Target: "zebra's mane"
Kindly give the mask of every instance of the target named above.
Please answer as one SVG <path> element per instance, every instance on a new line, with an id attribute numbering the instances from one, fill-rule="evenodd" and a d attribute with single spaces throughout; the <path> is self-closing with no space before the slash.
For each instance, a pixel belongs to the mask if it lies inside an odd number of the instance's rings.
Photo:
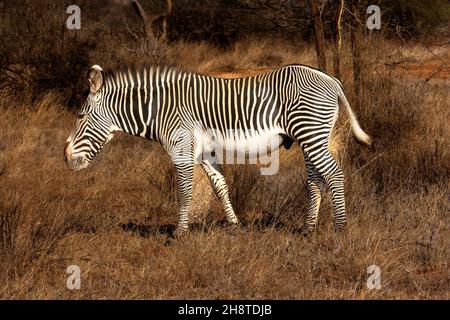
<path id="1" fill-rule="evenodd" d="M 110 83 L 114 81 L 115 87 L 124 88 L 128 87 L 131 83 L 130 76 L 132 77 L 131 80 L 136 84 L 139 76 L 142 84 L 143 82 L 143 78 L 145 74 L 148 76 L 152 72 L 154 77 L 156 75 L 154 74 L 165 75 L 169 72 L 171 76 L 177 77 L 192 72 L 185 69 L 185 68 L 178 65 L 170 64 L 131 64 L 123 66 L 110 68 L 103 70 L 104 83 Z M 125 79 L 128 81 L 118 81 L 119 77 L 121 80 Z"/>
<path id="2" fill-rule="evenodd" d="M 163 78 L 166 83 L 168 81 L 167 77 L 174 79 L 178 79 L 182 76 L 192 74 L 197 75 L 201 75 L 213 78 L 228 79 L 236 79 L 234 78 L 226 78 L 211 76 L 211 75 L 187 69 L 179 65 L 173 64 L 129 64 L 103 70 L 104 81 L 109 87 L 120 88 L 124 89 L 130 87 L 132 83 L 134 83 L 135 88 L 138 82 L 142 88 L 146 82 L 148 87 L 150 84 L 149 78 L 151 73 L 151 78 L 156 82 L 156 77 Z M 342 88 L 342 85 L 339 80 L 331 76 L 316 68 L 300 64 L 290 64 L 275 69 L 273 70 L 250 76 L 251 77 L 256 77 L 268 72 L 272 72 L 285 67 L 295 67 L 295 66 L 308 68 L 324 74 L 329 77 L 337 81 L 337 82 Z"/>

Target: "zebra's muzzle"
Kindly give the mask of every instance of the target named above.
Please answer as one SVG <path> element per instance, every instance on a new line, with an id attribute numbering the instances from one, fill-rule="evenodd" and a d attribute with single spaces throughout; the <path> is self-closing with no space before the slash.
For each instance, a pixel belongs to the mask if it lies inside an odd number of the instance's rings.
<path id="1" fill-rule="evenodd" d="M 74 171 L 77 171 L 87 167 L 88 163 L 84 157 L 82 156 L 73 156 L 71 147 L 69 142 L 67 142 L 64 149 L 64 159 L 69 168 Z"/>
<path id="2" fill-rule="evenodd" d="M 64 159 L 66 162 L 67 163 L 70 159 L 71 157 L 70 142 L 66 142 L 64 149 L 64 155 L 63 153 Z"/>
<path id="3" fill-rule="evenodd" d="M 88 163 L 84 157 L 80 156 L 79 157 L 75 157 L 71 159 L 66 161 L 67 164 L 69 168 L 73 171 L 78 171 L 87 167 L 88 165 Z"/>

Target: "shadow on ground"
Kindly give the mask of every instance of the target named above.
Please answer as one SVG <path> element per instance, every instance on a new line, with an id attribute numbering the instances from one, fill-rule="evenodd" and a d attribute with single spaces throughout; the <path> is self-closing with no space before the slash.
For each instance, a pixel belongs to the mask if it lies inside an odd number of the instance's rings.
<path id="1" fill-rule="evenodd" d="M 281 222 L 274 221 L 273 216 L 269 215 L 261 219 L 250 221 L 241 221 L 240 226 L 234 226 L 229 224 L 224 220 L 215 221 L 211 223 L 189 223 L 189 232 L 196 232 L 207 233 L 213 231 L 217 231 L 221 230 L 236 234 L 248 232 L 249 230 L 261 232 L 268 230 L 278 230 L 288 231 L 293 234 L 297 234 L 301 233 L 301 228 L 297 227 L 289 226 Z M 145 238 L 157 235 L 162 235 L 173 236 L 176 229 L 176 224 L 151 224 L 137 223 L 130 221 L 121 225 L 122 230 L 125 232 L 129 232 Z"/>

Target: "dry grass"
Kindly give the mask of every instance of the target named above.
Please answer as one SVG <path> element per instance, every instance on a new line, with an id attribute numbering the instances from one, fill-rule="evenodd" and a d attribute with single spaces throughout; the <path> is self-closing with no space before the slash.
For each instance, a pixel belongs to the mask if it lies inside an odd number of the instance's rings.
<path id="1" fill-rule="evenodd" d="M 70 172 L 63 161 L 62 148 L 75 119 L 57 94 L 48 93 L 34 106 L 12 105 L 11 98 L 3 97 L 0 101 L 0 241 L 0 299 L 32 298 L 57 299 L 86 298 L 151 299 L 160 298 L 337 299 L 406 299 L 450 298 L 449 257 L 449 189 L 450 167 L 448 83 L 439 79 L 406 81 L 379 74 L 368 81 L 362 106 L 355 106 L 363 127 L 376 141 L 376 151 L 371 151 L 354 144 L 345 116 L 342 112 L 332 147 L 346 174 L 346 194 L 349 222 L 348 230 L 338 235 L 332 232 L 330 196 L 325 197 L 321 208 L 318 232 L 306 238 L 296 232 L 303 219 L 307 203 L 304 163 L 298 147 L 282 152 L 280 172 L 274 176 L 260 176 L 256 167 L 226 167 L 226 177 L 230 184 L 234 206 L 246 226 L 244 234 L 230 234 L 216 222 L 224 218 L 220 208 L 200 170 L 196 171 L 191 233 L 185 239 L 166 245 L 164 226 L 174 224 L 177 220 L 173 168 L 158 144 L 119 134 L 89 168 L 80 172 Z M 178 44 L 172 51 L 174 60 L 179 58 L 185 66 L 204 72 L 230 71 L 270 67 L 290 62 L 313 63 L 312 48 L 297 53 L 287 46 L 256 42 L 246 48 L 242 43 L 227 54 L 203 45 Z M 373 263 L 381 268 L 382 286 L 381 290 L 367 290 L 367 267 Z M 73 264 L 81 266 L 81 290 L 68 290 L 66 268 Z M 352 88 L 346 78 L 348 61 L 344 59 L 344 87 Z"/>

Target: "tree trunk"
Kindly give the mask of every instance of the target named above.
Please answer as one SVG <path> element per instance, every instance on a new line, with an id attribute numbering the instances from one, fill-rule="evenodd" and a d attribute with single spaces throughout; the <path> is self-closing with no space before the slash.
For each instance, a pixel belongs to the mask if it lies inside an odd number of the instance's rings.
<path id="1" fill-rule="evenodd" d="M 161 37 L 161 41 L 166 41 L 167 39 L 167 17 L 172 14 L 173 6 L 172 0 L 166 0 L 166 4 L 167 8 L 166 7 L 166 12 L 163 16 L 163 24 Z"/>
<path id="2" fill-rule="evenodd" d="M 333 61 L 334 73 L 335 77 L 339 79 L 341 78 L 340 69 L 340 61 L 341 39 L 341 21 L 343 10 L 344 4 L 344 0 L 338 0 L 338 2 L 336 8 L 333 26 L 334 36 L 334 54 Z"/>
<path id="3" fill-rule="evenodd" d="M 148 15 L 138 0 L 132 0 L 131 3 L 135 9 L 137 14 L 141 17 L 144 27 L 145 32 L 151 46 L 154 47 L 156 46 L 156 37 L 152 29 L 152 20 Z"/>
<path id="4" fill-rule="evenodd" d="M 363 90 L 363 82 L 361 69 L 362 65 L 361 44 L 360 42 L 361 34 L 360 18 L 358 6 L 360 2 L 359 0 L 352 0 L 350 8 L 352 15 L 351 40 L 353 71 L 354 91 L 357 102 L 359 105 L 362 96 Z"/>
<path id="5" fill-rule="evenodd" d="M 327 71 L 324 44 L 324 38 L 323 27 L 319 7 L 318 0 L 308 0 L 311 12 L 311 19 L 314 25 L 315 44 L 318 62 L 318 68 L 325 72 Z"/>
<path id="6" fill-rule="evenodd" d="M 166 12 L 162 14 L 158 15 L 151 15 L 147 14 L 145 10 L 142 6 L 139 0 L 131 0 L 131 3 L 139 16 L 140 16 L 142 20 L 144 25 L 144 29 L 151 48 L 154 52 L 154 55 L 159 50 L 162 44 L 166 41 L 167 37 L 167 17 L 172 14 L 173 6 L 172 0 L 166 0 Z M 162 29 L 159 34 L 155 30 L 157 24 L 161 23 L 162 20 Z"/>

